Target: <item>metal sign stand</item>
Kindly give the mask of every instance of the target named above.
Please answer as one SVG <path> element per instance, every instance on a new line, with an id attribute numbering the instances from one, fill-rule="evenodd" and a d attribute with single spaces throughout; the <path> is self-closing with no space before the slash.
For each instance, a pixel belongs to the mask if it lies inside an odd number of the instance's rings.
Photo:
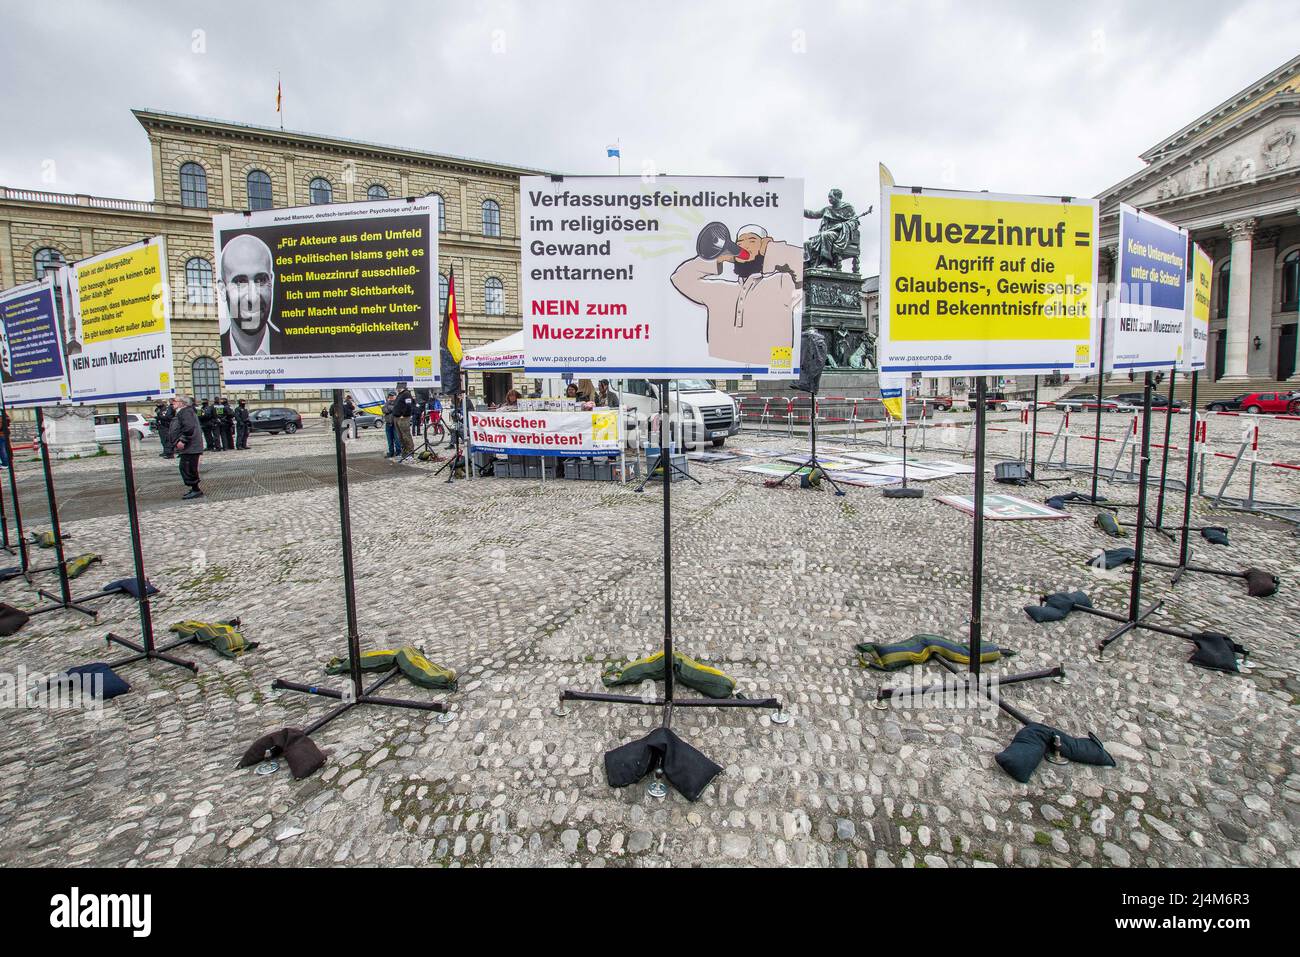
<path id="1" fill-rule="evenodd" d="M 276 678 L 272 684 L 272 690 L 289 690 L 333 699 L 343 702 L 303 730 L 303 734 L 310 735 L 341 715 L 360 705 L 367 704 L 440 713 L 439 722 L 446 723 L 454 717 L 443 702 L 406 700 L 377 696 L 376 692 L 401 672 L 395 667 L 367 688 L 362 681 L 360 641 L 357 614 L 346 454 L 341 414 L 343 401 L 343 389 L 333 389 L 336 467 L 342 539 L 343 573 L 350 680 L 350 687 L 342 691 Z"/>
<path id="2" fill-rule="evenodd" d="M 97 619 L 98 611 L 79 603 L 72 596 L 65 555 L 50 455 L 45 433 L 43 410 L 38 406 L 35 410 L 38 443 L 40 447 L 47 498 L 49 517 L 54 542 L 56 565 L 30 570 L 26 573 L 29 581 L 31 574 L 49 570 L 58 570 L 60 590 L 58 596 L 38 588 L 38 595 L 49 600 L 53 603 L 27 612 L 30 616 L 58 610 L 75 610 Z"/>
<path id="3" fill-rule="evenodd" d="M 842 496 L 846 494 L 839 484 L 834 481 L 820 463 L 817 452 L 817 434 L 816 421 L 818 412 L 817 407 L 817 393 L 813 391 L 811 395 L 810 420 L 810 456 L 804 464 L 796 465 L 792 470 L 779 480 L 764 482 L 767 487 L 779 487 L 802 470 L 807 467 L 810 480 L 816 471 L 820 471 L 822 476 L 832 487 L 837 496 Z M 906 430 L 904 426 L 904 443 L 906 440 Z M 902 401 L 906 402 L 906 395 Z"/>
<path id="4" fill-rule="evenodd" d="M 664 628 L 662 649 L 665 668 L 663 696 L 656 698 L 623 694 L 561 690 L 558 704 L 553 713 L 560 718 L 570 714 L 564 703 L 570 701 L 589 701 L 658 707 L 662 708 L 662 728 L 670 728 L 674 708 L 753 708 L 773 710 L 772 722 L 785 725 L 789 720 L 778 698 L 699 698 L 675 698 L 672 624 L 671 461 L 665 436 L 665 422 L 668 417 L 668 384 L 667 380 L 659 382 L 660 404 L 659 435 L 663 499 L 663 555 L 662 559 L 663 581 Z M 657 779 L 650 785 L 652 796 L 663 796 L 662 785 Z"/>

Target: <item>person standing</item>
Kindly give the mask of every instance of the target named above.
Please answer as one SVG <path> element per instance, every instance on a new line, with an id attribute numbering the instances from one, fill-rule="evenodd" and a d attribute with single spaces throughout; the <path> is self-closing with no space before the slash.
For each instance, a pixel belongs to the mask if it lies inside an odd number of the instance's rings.
<path id="1" fill-rule="evenodd" d="M 194 407 L 192 397 L 174 396 L 171 401 L 175 416 L 171 427 L 170 438 L 174 450 L 179 460 L 179 469 L 182 480 L 189 490 L 181 498 L 189 500 L 203 497 L 204 493 L 200 490 L 199 461 L 205 446 L 199 416 Z"/>
<path id="2" fill-rule="evenodd" d="M 174 458 L 174 450 L 170 438 L 171 425 L 175 414 L 168 402 L 160 401 L 156 407 L 154 422 L 161 444 L 161 457 L 168 458 Z"/>
<path id="3" fill-rule="evenodd" d="M 206 450 L 213 451 L 220 451 L 219 439 L 217 434 L 215 412 L 209 399 L 204 399 L 201 406 L 196 413 L 205 445 Z"/>
<path id="4" fill-rule="evenodd" d="M 243 450 L 248 450 L 248 438 L 251 427 L 251 417 L 247 409 L 245 400 L 240 399 L 234 415 L 236 430 L 236 449 Z"/>
<path id="5" fill-rule="evenodd" d="M 390 391 L 387 396 L 382 408 L 387 444 L 386 458 L 400 457 L 401 447 L 394 418 L 394 409 L 396 394 Z"/>
<path id="6" fill-rule="evenodd" d="M 411 423 L 415 405 L 415 401 L 405 383 L 398 383 L 393 412 L 395 425 L 397 430 L 400 443 L 400 464 L 414 461 L 414 452 L 411 431 Z"/>
<path id="7" fill-rule="evenodd" d="M 345 398 L 343 406 L 343 424 L 350 438 L 354 439 L 358 438 L 358 429 L 355 415 L 356 407 L 352 398 L 349 393 Z"/>
<path id="8" fill-rule="evenodd" d="M 234 415 L 227 399 L 219 395 L 215 409 L 216 419 L 222 451 L 234 450 Z"/>

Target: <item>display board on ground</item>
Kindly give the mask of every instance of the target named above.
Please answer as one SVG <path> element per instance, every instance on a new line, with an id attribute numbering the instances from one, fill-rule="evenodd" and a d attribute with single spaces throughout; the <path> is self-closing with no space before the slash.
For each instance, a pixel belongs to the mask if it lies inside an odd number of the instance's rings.
<path id="1" fill-rule="evenodd" d="M 946 191 L 882 185 L 879 367 L 882 375 L 916 373 L 929 377 L 1062 371 L 1082 375 L 1095 370 L 1097 205 L 1096 200 Z"/>
<path id="2" fill-rule="evenodd" d="M 620 455 L 619 409 L 598 409 L 593 411 L 566 412 L 546 411 L 472 411 L 468 413 L 468 435 L 471 449 L 505 454 L 563 457 Z"/>
<path id="3" fill-rule="evenodd" d="M 983 517 L 987 520 L 1002 520 L 1061 519 L 1070 517 L 1070 513 L 1062 511 L 1012 495 L 998 494 L 987 494 L 984 499 Z M 944 495 L 936 497 L 941 501 L 971 515 L 975 515 L 975 509 L 973 495 Z"/>
<path id="4" fill-rule="evenodd" d="M 320 205 L 219 215 L 213 218 L 217 268 L 217 300 L 225 385 L 235 388 L 298 386 L 341 387 L 346 385 L 407 383 L 414 387 L 431 388 L 441 385 L 438 355 L 438 241 L 434 198 Z"/>
<path id="5" fill-rule="evenodd" d="M 1193 244 L 1189 262 L 1190 272 L 1186 286 L 1185 322 L 1182 360 L 1178 366 L 1178 371 L 1186 372 L 1203 371 L 1206 367 L 1209 330 L 1213 261 L 1198 244 Z"/>
<path id="6" fill-rule="evenodd" d="M 175 392 L 165 242 L 160 236 L 79 261 L 64 273 L 68 279 L 64 299 L 67 366 L 71 401 L 82 405 L 170 396 Z"/>
<path id="7" fill-rule="evenodd" d="M 803 262 L 803 180 L 771 178 L 635 177 L 524 177 L 521 182 L 522 289 L 525 366 L 528 375 L 613 374 L 660 378 L 691 376 L 795 378 L 799 371 Z"/>
<path id="8" fill-rule="evenodd" d="M 67 401 L 68 391 L 56 305 L 53 276 L 48 274 L 43 280 L 22 285 L 0 293 L 0 377 L 5 404 L 12 406 L 47 406 Z"/>
<path id="9" fill-rule="evenodd" d="M 1177 227 L 1125 204 L 1121 204 L 1116 278 L 1117 290 L 1110 302 L 1114 348 L 1113 368 L 1117 370 L 1169 369 L 1182 361 L 1186 304 L 1187 233 Z"/>

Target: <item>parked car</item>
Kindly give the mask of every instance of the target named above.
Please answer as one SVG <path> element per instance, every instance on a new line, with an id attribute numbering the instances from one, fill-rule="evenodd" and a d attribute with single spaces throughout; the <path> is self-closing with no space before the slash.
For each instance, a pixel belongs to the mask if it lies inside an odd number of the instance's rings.
<path id="1" fill-rule="evenodd" d="M 368 412 L 358 411 L 353 414 L 359 429 L 372 428 L 381 428 L 383 425 L 383 416 Z"/>
<path id="2" fill-rule="evenodd" d="M 1144 398 L 1144 392 L 1131 392 L 1116 395 L 1110 398 L 1121 405 L 1140 408 L 1143 404 Z M 1162 394 L 1157 391 L 1153 391 L 1152 398 L 1152 408 L 1165 409 L 1169 402 L 1167 395 Z M 1173 406 L 1175 410 L 1181 410 L 1185 404 L 1182 400 L 1174 399 Z"/>
<path id="3" fill-rule="evenodd" d="M 119 417 L 117 413 L 95 414 L 95 438 L 98 443 L 107 444 L 120 442 L 120 428 Z M 137 413 L 128 413 L 128 428 L 132 436 L 140 442 L 155 436 L 151 423 L 142 415 Z"/>
<path id="4" fill-rule="evenodd" d="M 1250 414 L 1271 413 L 1281 413 L 1300 414 L 1300 393 L 1292 392 L 1254 392 L 1241 394 L 1230 399 L 1212 401 L 1205 406 L 1208 411 L 1243 411 Z"/>
<path id="5" fill-rule="evenodd" d="M 255 432 L 267 432 L 274 435 L 283 432 L 287 434 L 293 434 L 303 426 L 301 415 L 292 409 L 282 408 L 271 408 L 269 409 L 257 409 L 250 414 L 250 431 Z"/>
<path id="6" fill-rule="evenodd" d="M 951 396 L 930 396 L 926 397 L 922 397 L 929 407 L 936 411 L 951 411 L 953 404 L 953 400 Z"/>
<path id="7" fill-rule="evenodd" d="M 1012 408 L 1016 400 L 1010 399 L 1005 392 L 997 391 L 985 391 L 985 404 L 986 410 L 1007 411 Z M 974 410 L 977 402 L 977 393 L 973 390 L 968 393 L 967 407 Z"/>
<path id="8" fill-rule="evenodd" d="M 1095 395 L 1086 396 L 1070 396 L 1057 399 L 1054 403 L 1054 407 L 1057 411 L 1066 412 L 1094 412 L 1097 408 L 1097 400 Z M 1120 408 L 1120 404 L 1111 398 L 1103 398 L 1101 405 L 1101 412 L 1117 412 Z"/>

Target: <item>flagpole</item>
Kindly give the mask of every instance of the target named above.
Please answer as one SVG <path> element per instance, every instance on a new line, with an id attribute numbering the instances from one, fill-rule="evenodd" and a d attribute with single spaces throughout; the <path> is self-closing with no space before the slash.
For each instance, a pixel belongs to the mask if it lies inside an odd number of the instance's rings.
<path id="1" fill-rule="evenodd" d="M 284 129 L 284 121 L 282 103 L 282 90 L 281 73 L 277 70 L 277 111 L 280 115 L 280 127 L 283 132 Z"/>

